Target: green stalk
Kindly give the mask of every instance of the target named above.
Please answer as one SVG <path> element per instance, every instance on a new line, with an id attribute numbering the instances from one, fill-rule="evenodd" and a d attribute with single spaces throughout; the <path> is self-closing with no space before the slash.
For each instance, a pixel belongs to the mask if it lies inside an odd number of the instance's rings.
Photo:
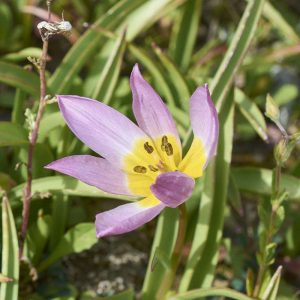
<path id="1" fill-rule="evenodd" d="M 267 237 L 264 244 L 262 248 L 262 256 L 260 265 L 253 294 L 253 297 L 256 298 L 260 295 L 264 280 L 268 270 L 268 266 L 267 255 L 268 257 L 267 247 L 272 241 L 273 236 L 274 232 L 274 226 L 277 209 L 280 206 L 272 204 L 272 208 L 269 225 L 267 231 Z M 272 191 L 271 201 L 273 202 L 274 200 L 279 199 L 280 195 L 281 170 L 281 166 L 278 162 L 273 172 Z"/>
<path id="2" fill-rule="evenodd" d="M 171 258 L 171 262 L 169 270 L 164 274 L 160 287 L 156 295 L 156 299 L 158 300 L 165 299 L 167 293 L 170 289 L 174 280 L 178 266 L 179 266 L 181 256 L 184 244 L 187 225 L 187 214 L 185 202 L 179 206 L 179 224 L 176 242 L 174 248 L 173 253 Z"/>

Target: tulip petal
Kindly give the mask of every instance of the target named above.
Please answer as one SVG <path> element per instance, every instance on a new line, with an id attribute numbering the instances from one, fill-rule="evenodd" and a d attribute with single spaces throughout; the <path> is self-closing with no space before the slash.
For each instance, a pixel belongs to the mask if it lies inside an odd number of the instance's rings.
<path id="1" fill-rule="evenodd" d="M 133 97 L 133 111 L 138 124 L 141 129 L 155 140 L 156 138 L 160 138 L 166 135 L 174 136 L 176 143 L 176 148 L 178 148 L 178 153 L 176 158 L 174 155 L 174 159 L 179 161 L 181 158 L 181 145 L 179 136 L 176 127 L 175 123 L 167 107 L 164 103 L 160 97 L 154 90 L 151 86 L 143 77 L 140 72 L 137 63 L 133 69 L 130 79 L 130 83 L 132 91 Z M 160 149 L 161 145 L 159 143 L 157 149 Z"/>
<path id="2" fill-rule="evenodd" d="M 176 207 L 187 200 L 191 195 L 193 191 L 195 183 L 194 179 L 187 175 L 183 173 L 179 172 L 170 172 L 166 173 L 161 173 L 156 179 L 155 184 L 151 185 L 151 190 L 154 195 L 162 202 L 167 206 L 172 207 Z"/>
<path id="3" fill-rule="evenodd" d="M 63 116 L 69 127 L 78 138 L 93 150 L 105 158 L 117 167 L 122 168 L 122 162 L 124 157 L 131 152 L 137 140 L 143 138 L 147 138 L 147 135 L 131 121 L 126 117 L 117 111 L 101 102 L 78 96 L 58 96 L 58 103 Z"/>
<path id="4" fill-rule="evenodd" d="M 204 148 L 206 156 L 206 160 L 205 167 L 208 162 L 216 153 L 217 144 L 218 138 L 219 126 L 217 112 L 215 107 L 212 101 L 207 83 L 204 86 L 197 88 L 191 97 L 190 102 L 190 113 L 191 123 L 195 137 L 199 138 Z"/>
<path id="5" fill-rule="evenodd" d="M 104 159 L 88 155 L 74 155 L 57 160 L 47 165 L 45 168 L 57 171 L 64 174 L 71 176 L 78 179 L 83 182 L 96 187 L 103 191 L 114 194 L 118 194 L 122 195 L 133 196 L 133 194 L 129 191 L 127 181 L 127 175 L 119 169 L 114 166 Z"/>
<path id="6" fill-rule="evenodd" d="M 134 230 L 153 219 L 155 217 L 163 210 L 165 206 L 161 203 L 155 199 L 146 198 L 140 201 L 119 206 L 113 209 L 96 215 L 96 233 L 98 238 L 110 235 L 116 235 L 126 233 Z"/>

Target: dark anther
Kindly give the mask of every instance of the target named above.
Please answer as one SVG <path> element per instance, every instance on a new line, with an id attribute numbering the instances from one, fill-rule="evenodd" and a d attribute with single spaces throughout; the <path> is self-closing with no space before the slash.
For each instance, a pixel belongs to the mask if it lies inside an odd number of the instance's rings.
<path id="1" fill-rule="evenodd" d="M 144 149 L 150 154 L 154 151 L 154 148 L 150 145 L 149 144 L 147 141 L 144 145 Z"/>
<path id="2" fill-rule="evenodd" d="M 162 139 L 162 145 L 166 145 L 168 143 L 168 139 L 167 136 L 163 136 Z"/>
<path id="3" fill-rule="evenodd" d="M 166 154 L 169 156 L 173 155 L 173 148 L 171 144 L 169 142 L 165 147 Z"/>
<path id="4" fill-rule="evenodd" d="M 147 171 L 146 167 L 142 166 L 135 166 L 133 170 L 137 173 L 146 173 Z"/>
<path id="5" fill-rule="evenodd" d="M 157 172 L 158 170 L 159 169 L 151 165 L 148 165 L 148 168 L 153 172 Z"/>
<path id="6" fill-rule="evenodd" d="M 163 136 L 162 139 L 161 149 L 162 151 L 166 151 L 166 147 L 168 144 L 168 140 L 167 136 Z"/>

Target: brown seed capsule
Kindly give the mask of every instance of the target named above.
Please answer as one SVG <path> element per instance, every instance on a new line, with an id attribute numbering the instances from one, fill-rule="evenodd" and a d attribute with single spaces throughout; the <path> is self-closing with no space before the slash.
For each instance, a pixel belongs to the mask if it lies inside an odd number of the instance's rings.
<path id="1" fill-rule="evenodd" d="M 142 166 L 135 166 L 133 170 L 137 173 L 143 173 L 143 174 L 147 172 L 147 171 L 146 167 Z"/>
<path id="2" fill-rule="evenodd" d="M 150 154 L 154 151 L 154 149 L 147 141 L 144 145 L 144 149 Z"/>

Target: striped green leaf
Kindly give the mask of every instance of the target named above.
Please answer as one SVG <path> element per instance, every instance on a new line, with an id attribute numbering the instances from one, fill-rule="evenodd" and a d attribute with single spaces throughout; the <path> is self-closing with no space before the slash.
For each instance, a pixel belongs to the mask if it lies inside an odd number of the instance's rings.
<path id="1" fill-rule="evenodd" d="M 126 46 L 125 35 L 125 31 L 115 42 L 115 44 L 102 70 L 98 75 L 98 79 L 95 86 L 93 90 L 92 98 L 100 100 L 104 103 L 108 104 L 112 96 L 115 89 L 120 72 L 121 66 L 122 61 Z"/>
<path id="2" fill-rule="evenodd" d="M 228 288 L 205 288 L 201 289 L 193 290 L 183 293 L 180 293 L 176 295 L 169 297 L 168 300 L 189 300 L 198 299 L 211 296 L 216 296 L 225 297 L 230 299 L 241 300 L 254 300 L 254 299 L 243 294 L 239 292 L 232 290 Z"/>
<path id="3" fill-rule="evenodd" d="M 94 187 L 88 185 L 73 178 L 66 176 L 51 176 L 32 180 L 32 194 L 43 194 L 47 193 L 62 194 L 72 196 L 83 196 L 87 197 L 108 198 L 124 200 L 132 200 L 132 198 L 111 194 L 106 193 Z M 12 189 L 9 194 L 10 198 L 20 199 L 22 196 L 22 192 L 25 184 L 21 184 Z"/>
<path id="4" fill-rule="evenodd" d="M 56 93 L 66 93 L 72 82 L 72 80 L 79 72 L 82 68 L 91 58 L 97 49 L 105 39 L 105 38 L 101 30 L 97 30 L 97 28 L 104 28 L 107 30 L 114 30 L 126 17 L 126 16 L 144 2 L 145 0 L 124 0 L 118 2 L 89 29 L 85 33 L 73 46 L 64 58 L 62 62 L 51 77 L 49 81 L 50 90 Z"/>
<path id="5" fill-rule="evenodd" d="M 172 251 L 176 240 L 178 223 L 178 214 L 177 210 L 173 209 L 165 209 L 163 213 L 160 215 L 158 223 L 156 229 L 155 236 L 154 240 L 152 244 L 152 248 L 147 270 L 142 290 L 141 300 L 151 300 L 156 299 L 156 294 L 160 286 L 161 281 L 166 271 L 166 266 L 155 259 L 155 255 L 158 250 L 163 253 L 167 260 L 170 260 L 172 255 Z"/>
<path id="6" fill-rule="evenodd" d="M 238 188 L 242 191 L 248 192 L 256 194 L 266 195 L 270 196 L 272 192 L 272 170 L 262 168 L 248 167 L 241 167 L 237 168 L 232 168 L 231 173 L 235 181 Z M 291 175 L 286 174 L 282 174 L 281 181 L 281 190 L 285 189 L 288 193 L 288 198 L 291 200 L 300 200 L 300 179 Z"/>
<path id="7" fill-rule="evenodd" d="M 181 70 L 186 71 L 189 66 L 192 56 L 193 50 L 196 40 L 198 32 L 199 26 L 199 21 L 201 13 L 202 0 L 191 0 L 182 6 L 180 11 L 179 20 L 175 19 L 174 25 L 174 34 L 171 39 L 170 51 L 176 65 L 180 66 Z"/>
<path id="8" fill-rule="evenodd" d="M 0 147 L 7 146 L 13 146 L 26 145 L 28 142 L 28 135 L 25 129 L 20 125 L 9 122 L 0 122 Z"/>
<path id="9" fill-rule="evenodd" d="M 261 138 L 265 141 L 268 139 L 265 119 L 262 113 L 256 104 L 247 97 L 240 89 L 236 88 L 234 98 L 237 105 L 239 109 L 245 118 L 246 118 L 253 128 Z"/>
<path id="10" fill-rule="evenodd" d="M 20 88 L 21 90 L 26 92 L 33 96 L 38 97 L 39 95 L 39 79 L 37 75 L 29 71 L 22 68 L 11 63 L 5 62 L 1 62 L 0 60 L 0 82 L 11 86 L 16 88 Z"/>
<path id="11" fill-rule="evenodd" d="M 0 296 L 0 300 L 18 300 L 18 292 L 19 270 L 18 243 L 17 235 L 14 218 L 11 210 L 9 202 L 5 194 L 2 202 L 2 264 L 1 273 L 5 276 L 11 279 L 11 281 L 1 283 Z"/>

